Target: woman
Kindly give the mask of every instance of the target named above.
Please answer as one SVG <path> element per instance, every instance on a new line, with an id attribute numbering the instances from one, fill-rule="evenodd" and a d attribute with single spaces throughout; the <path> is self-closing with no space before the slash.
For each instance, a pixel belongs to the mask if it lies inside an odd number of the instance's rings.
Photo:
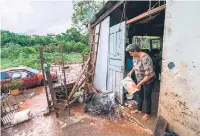
<path id="1" fill-rule="evenodd" d="M 153 70 L 153 64 L 152 60 L 149 55 L 144 52 L 140 51 L 139 45 L 133 44 L 131 44 L 126 47 L 126 52 L 127 50 L 132 57 L 133 57 L 134 63 L 132 70 L 127 74 L 130 78 L 134 71 L 136 76 L 137 82 L 137 87 L 140 91 L 138 93 L 138 104 L 137 109 L 132 113 L 137 113 L 141 114 L 142 112 L 142 108 L 144 97 L 145 97 L 146 106 L 145 115 L 140 119 L 145 120 L 149 119 L 151 112 L 151 95 L 153 87 L 153 77 L 155 76 L 155 72 Z"/>

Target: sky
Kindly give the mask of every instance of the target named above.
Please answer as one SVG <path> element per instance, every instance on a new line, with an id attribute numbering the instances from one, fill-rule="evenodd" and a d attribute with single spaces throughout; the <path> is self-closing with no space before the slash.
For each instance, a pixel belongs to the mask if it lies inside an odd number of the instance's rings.
<path id="1" fill-rule="evenodd" d="M 7 30 L 17 33 L 21 33 L 29 35 L 45 35 L 48 33 L 54 33 L 56 34 L 64 32 L 69 28 L 70 28 L 72 23 L 71 20 L 73 9 L 72 1 L 57 0 L 4 0 L 0 0 L 0 22 L 0 29 Z"/>

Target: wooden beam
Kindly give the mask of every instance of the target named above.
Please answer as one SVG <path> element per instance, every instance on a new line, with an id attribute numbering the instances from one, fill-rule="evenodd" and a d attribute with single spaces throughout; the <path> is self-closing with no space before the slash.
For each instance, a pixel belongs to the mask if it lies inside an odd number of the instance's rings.
<path id="1" fill-rule="evenodd" d="M 136 22 L 145 18 L 152 15 L 157 13 L 160 12 L 166 8 L 166 4 L 163 5 L 158 7 L 151 10 L 145 12 L 127 21 L 126 24 L 128 24 Z"/>
<path id="2" fill-rule="evenodd" d="M 90 58 L 89 57 L 83 69 L 76 82 L 72 89 L 72 90 L 69 95 L 68 98 L 69 101 L 72 96 L 77 90 L 76 91 L 77 87 L 77 86 L 83 74 L 84 74 L 88 64 L 90 62 Z M 82 82 L 81 81 L 81 83 L 82 83 Z"/>
<path id="3" fill-rule="evenodd" d="M 95 22 L 92 26 L 93 27 L 94 27 L 100 22 L 104 19 L 113 11 L 118 7 L 125 1 L 123 0 L 121 1 L 120 1 L 116 4 L 110 9 L 105 12 L 101 17 L 98 17 L 100 18 L 96 21 Z"/>

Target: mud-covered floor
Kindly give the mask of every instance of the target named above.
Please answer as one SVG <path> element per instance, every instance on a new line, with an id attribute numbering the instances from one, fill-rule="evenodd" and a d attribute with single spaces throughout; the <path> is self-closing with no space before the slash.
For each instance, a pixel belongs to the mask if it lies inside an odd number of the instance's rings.
<path id="1" fill-rule="evenodd" d="M 83 113 L 84 104 L 73 104 L 71 111 L 72 115 L 69 117 L 66 110 L 61 113 L 59 118 L 56 118 L 54 114 L 46 117 L 43 116 L 43 112 L 45 111 L 47 105 L 45 93 L 42 87 L 32 90 L 37 90 L 39 94 L 27 100 L 21 105 L 21 109 L 31 108 L 32 113 L 34 117 L 30 120 L 14 126 L 6 129 L 1 130 L 2 136 L 58 136 L 150 136 L 150 134 L 135 123 L 129 122 L 123 119 L 118 122 L 114 122 L 110 121 L 108 117 L 104 116 L 93 116 Z"/>

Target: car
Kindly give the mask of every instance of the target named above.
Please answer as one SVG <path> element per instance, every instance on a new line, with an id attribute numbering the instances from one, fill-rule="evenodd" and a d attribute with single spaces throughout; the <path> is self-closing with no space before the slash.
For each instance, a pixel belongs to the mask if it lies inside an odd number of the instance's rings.
<path id="1" fill-rule="evenodd" d="M 1 75 L 1 84 L 2 86 L 7 83 L 11 82 L 13 80 L 22 80 L 23 82 L 22 87 L 24 88 L 28 88 L 33 87 L 39 85 L 43 85 L 44 83 L 44 78 L 41 70 L 36 69 L 29 67 L 16 67 L 14 68 L 9 69 L 2 71 L 0 71 Z M 52 77 L 53 82 L 56 82 L 57 80 L 57 75 L 55 71 L 50 71 L 51 79 Z"/>
<path id="2" fill-rule="evenodd" d="M 3 72 L 0 72 L 0 75 L 1 85 L 4 84 L 8 83 L 12 80 L 8 77 L 10 77 L 9 73 L 5 71 L 1 71 Z"/>

